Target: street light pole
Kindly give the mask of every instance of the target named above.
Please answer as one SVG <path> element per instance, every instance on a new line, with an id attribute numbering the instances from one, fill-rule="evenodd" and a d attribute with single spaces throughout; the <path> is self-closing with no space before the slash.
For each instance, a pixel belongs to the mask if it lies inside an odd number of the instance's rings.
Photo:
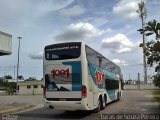
<path id="1" fill-rule="evenodd" d="M 22 37 L 16 37 L 19 39 L 18 50 L 18 55 L 17 68 L 17 83 L 18 85 L 18 80 L 19 72 L 19 59 L 20 47 L 20 39 L 22 39 Z M 17 84 L 16 87 L 16 93 L 18 93 L 18 86 Z"/>

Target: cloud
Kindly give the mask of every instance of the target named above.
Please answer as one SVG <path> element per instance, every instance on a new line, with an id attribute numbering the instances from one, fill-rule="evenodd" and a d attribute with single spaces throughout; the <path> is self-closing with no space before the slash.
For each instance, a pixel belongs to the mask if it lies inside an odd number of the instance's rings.
<path id="1" fill-rule="evenodd" d="M 79 21 L 84 22 L 85 22 L 93 24 L 97 27 L 103 26 L 105 24 L 109 22 L 109 20 L 103 17 L 97 17 L 93 16 L 95 17 L 87 17 L 80 19 L 77 20 L 77 22 L 81 22 Z"/>
<path id="2" fill-rule="evenodd" d="M 143 65 L 143 59 L 142 58 L 138 61 L 137 65 Z"/>
<path id="3" fill-rule="evenodd" d="M 109 22 L 109 20 L 105 18 L 97 18 L 99 17 L 91 19 L 93 20 L 94 26 L 96 23 L 97 26 L 101 26 Z"/>
<path id="4" fill-rule="evenodd" d="M 112 52 L 119 53 L 124 53 L 131 52 L 137 47 L 138 47 L 139 42 L 134 43 L 130 40 L 123 34 L 119 34 L 121 33 L 117 34 L 116 36 L 108 38 L 102 40 L 102 46 L 103 48 L 107 48 L 111 50 Z"/>
<path id="5" fill-rule="evenodd" d="M 62 9 L 60 12 L 61 15 L 66 16 L 70 16 L 68 17 L 73 16 L 77 16 L 82 14 L 85 13 L 86 10 L 80 6 L 78 5 L 76 5 L 72 7 L 67 9 Z"/>
<path id="6" fill-rule="evenodd" d="M 148 4 L 153 5 L 160 5 L 160 1 L 158 0 L 153 0 L 151 1 L 147 1 Z"/>
<path id="7" fill-rule="evenodd" d="M 27 23 L 30 24 L 38 19 L 39 20 L 41 18 L 45 19 L 45 17 L 44 16 L 49 13 L 52 13 L 58 10 L 62 9 L 67 6 L 71 4 L 74 0 L 46 0 L 48 1 L 40 0 L 18 0 L 14 1 L 6 0 L 0 0 L 0 17 L 1 15 L 0 23 L 9 23 L 6 25 L 15 24 L 22 24 L 26 25 Z"/>
<path id="8" fill-rule="evenodd" d="M 42 51 L 38 53 L 33 53 L 29 54 L 29 57 L 32 59 L 43 59 L 43 51 Z"/>
<path id="9" fill-rule="evenodd" d="M 81 41 L 95 37 L 99 36 L 107 32 L 110 32 L 111 30 L 112 29 L 102 30 L 101 30 L 93 26 L 92 24 L 88 23 L 79 22 L 79 23 L 74 24 L 70 24 L 63 32 L 56 36 L 55 35 L 55 40 L 60 41 Z"/>
<path id="10" fill-rule="evenodd" d="M 138 9 L 138 2 L 143 1 L 141 0 L 120 0 L 113 8 L 113 13 L 114 13 L 123 17 L 128 20 L 131 20 L 137 17 L 138 15 L 139 14 L 135 11 Z"/>
<path id="11" fill-rule="evenodd" d="M 115 64 L 123 66 L 127 66 L 128 65 L 126 61 L 120 60 L 118 59 L 114 59 L 112 60 Z"/>

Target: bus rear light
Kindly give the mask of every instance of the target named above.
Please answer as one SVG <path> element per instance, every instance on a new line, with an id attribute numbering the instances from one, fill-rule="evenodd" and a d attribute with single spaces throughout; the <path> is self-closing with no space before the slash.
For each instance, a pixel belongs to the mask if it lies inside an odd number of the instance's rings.
<path id="1" fill-rule="evenodd" d="M 82 85 L 82 92 L 81 96 L 84 98 L 85 97 L 87 97 L 87 87 L 84 85 Z"/>
<path id="2" fill-rule="evenodd" d="M 43 86 L 43 97 L 46 97 L 46 88 L 47 87 Z"/>

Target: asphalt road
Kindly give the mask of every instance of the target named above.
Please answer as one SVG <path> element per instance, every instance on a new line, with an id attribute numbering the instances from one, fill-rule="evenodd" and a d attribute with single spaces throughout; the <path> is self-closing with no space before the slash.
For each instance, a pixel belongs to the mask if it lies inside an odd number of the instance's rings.
<path id="1" fill-rule="evenodd" d="M 10 95 L 6 96 L 0 96 L 0 104 L 4 104 L 19 103 L 29 103 L 33 105 L 36 105 L 44 103 L 43 102 L 43 96 L 41 95 Z"/>
<path id="2" fill-rule="evenodd" d="M 118 115 L 123 115 L 138 114 L 142 115 L 155 114 L 159 114 L 160 116 L 160 103 L 159 103 L 155 100 L 151 94 L 151 91 L 147 90 L 144 91 L 140 90 L 129 90 L 123 92 L 123 96 L 121 100 L 120 101 L 111 103 L 106 106 L 106 108 L 98 113 L 94 113 L 90 112 L 82 111 L 68 112 L 57 110 L 41 108 L 25 112 L 21 113 L 18 114 L 18 120 L 46 120 L 69 119 L 73 120 L 78 119 L 94 120 L 98 120 L 102 118 L 105 119 L 107 118 L 103 116 L 107 115 L 105 114 Z M 156 117 L 155 119 L 157 119 Z"/>

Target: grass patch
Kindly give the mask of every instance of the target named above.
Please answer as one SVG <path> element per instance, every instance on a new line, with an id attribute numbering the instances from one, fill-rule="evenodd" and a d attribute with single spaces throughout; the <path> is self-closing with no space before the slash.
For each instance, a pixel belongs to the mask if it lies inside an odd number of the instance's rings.
<path id="1" fill-rule="evenodd" d="M 160 90 L 154 90 L 152 93 L 153 97 L 159 102 L 160 102 Z"/>

